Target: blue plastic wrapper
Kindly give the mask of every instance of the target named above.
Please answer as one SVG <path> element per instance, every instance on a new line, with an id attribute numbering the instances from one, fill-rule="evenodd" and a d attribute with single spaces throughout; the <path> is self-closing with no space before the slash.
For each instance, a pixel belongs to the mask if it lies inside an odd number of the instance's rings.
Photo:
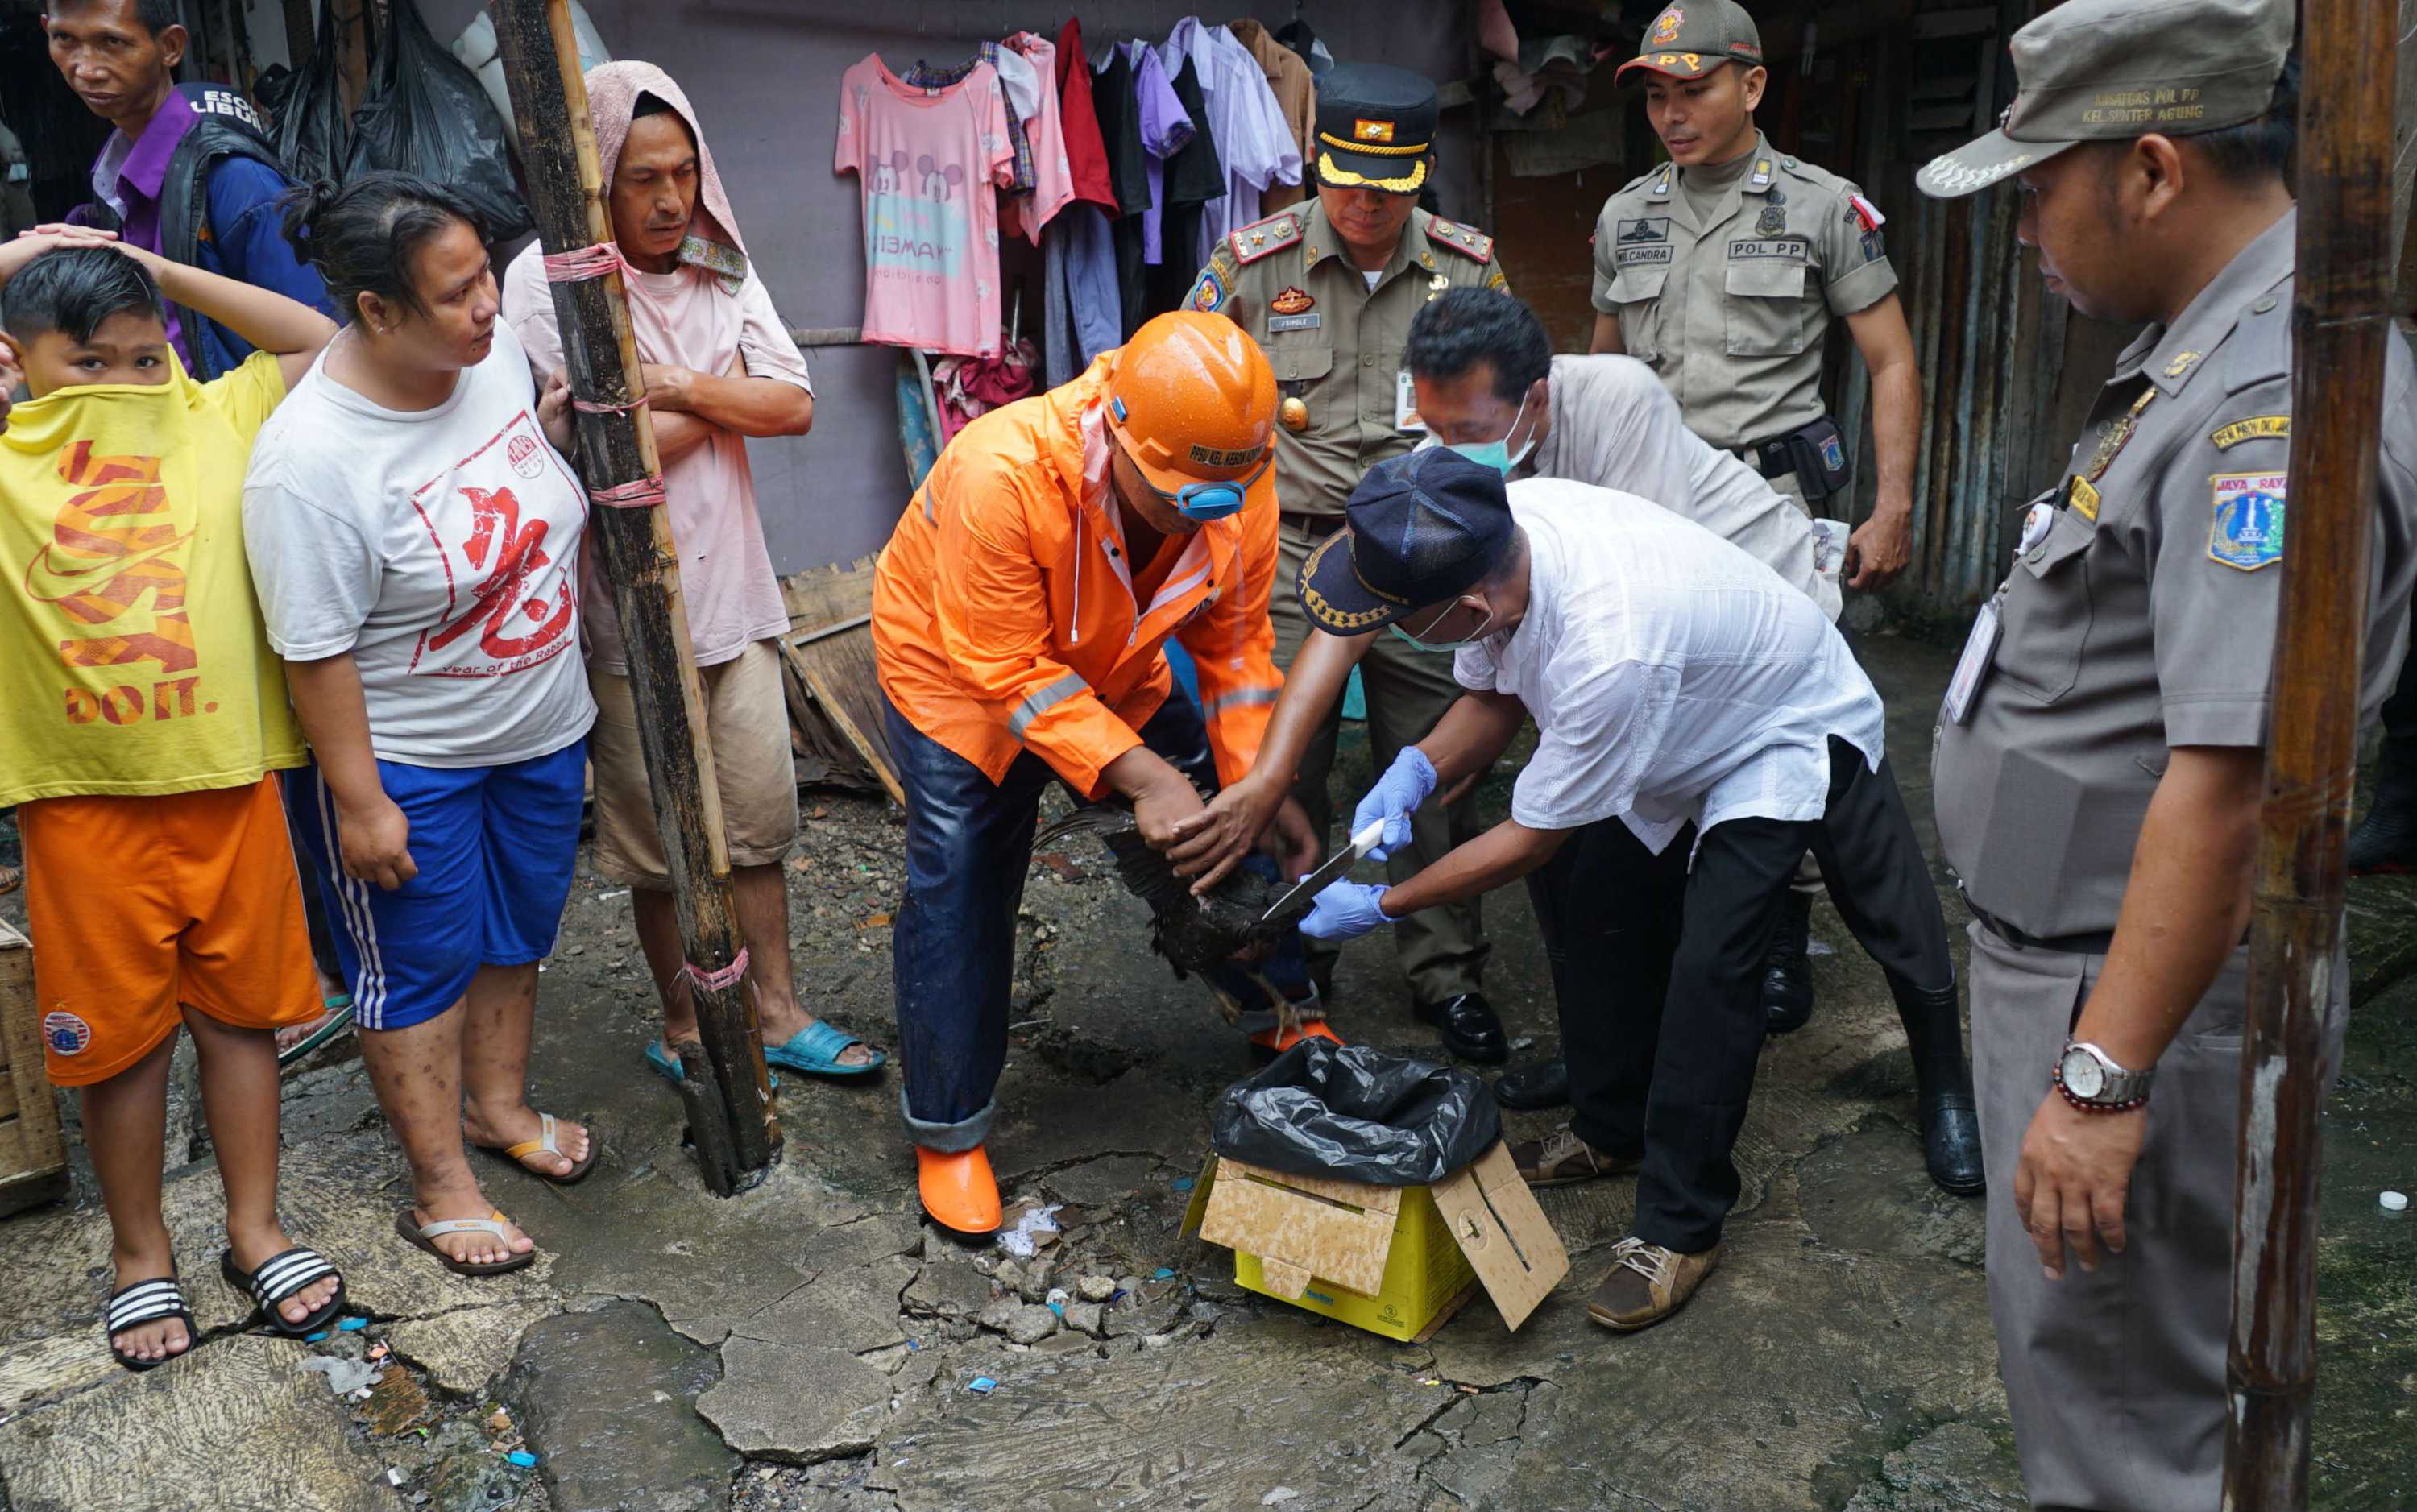
<path id="1" fill-rule="evenodd" d="M 1399 1187 L 1430 1184 L 1467 1166 L 1500 1138 L 1499 1111 L 1490 1089 L 1476 1074 L 1364 1046 L 1343 1047 L 1311 1036 L 1279 1056 L 1265 1069 L 1222 1093 L 1211 1114 L 1211 1143 L 1217 1154 L 1278 1172 Z"/>

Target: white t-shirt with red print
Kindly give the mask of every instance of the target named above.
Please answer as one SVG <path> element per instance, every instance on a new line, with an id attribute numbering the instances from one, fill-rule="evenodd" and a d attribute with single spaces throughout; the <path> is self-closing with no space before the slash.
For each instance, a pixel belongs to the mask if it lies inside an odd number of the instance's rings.
<path id="1" fill-rule="evenodd" d="M 496 765 L 552 754 L 583 736 L 596 716 L 580 653 L 579 562 L 588 507 L 579 481 L 542 434 L 528 361 L 509 325 L 498 320 L 490 355 L 464 372 L 448 401 L 427 411 L 388 411 L 327 375 L 324 356 L 294 388 L 256 438 L 244 491 L 244 535 L 270 644 L 291 662 L 354 654 L 365 694 L 372 748 L 378 759 L 442 768 Z"/>
<path id="2" fill-rule="evenodd" d="M 867 285 L 863 340 L 969 356 L 996 356 L 1002 345 L 997 188 L 1013 182 L 1014 151 L 1008 134 L 1005 97 L 996 72 L 985 62 L 955 84 L 929 89 L 907 85 L 873 53 L 843 75 L 834 172 L 859 174 L 865 228 Z"/>

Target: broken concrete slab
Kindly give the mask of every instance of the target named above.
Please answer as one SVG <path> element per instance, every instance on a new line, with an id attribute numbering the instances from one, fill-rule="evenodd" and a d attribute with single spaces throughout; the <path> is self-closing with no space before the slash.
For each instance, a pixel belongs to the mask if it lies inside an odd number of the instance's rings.
<path id="1" fill-rule="evenodd" d="M 533 1451 L 555 1506 L 603 1512 L 692 1512 L 726 1507 L 737 1458 L 696 1414 L 695 1400 L 721 1377 L 716 1354 L 676 1335 L 653 1308 L 622 1300 L 590 1311 L 549 1317 L 528 1329 L 499 1394 Z"/>
<path id="2" fill-rule="evenodd" d="M 919 1274 L 915 1263 L 894 1254 L 868 1264 L 826 1271 L 782 1300 L 732 1324 L 732 1335 L 768 1343 L 825 1347 L 858 1355 L 905 1340 L 899 1321 L 901 1293 Z"/>
<path id="3" fill-rule="evenodd" d="M 1094 1210 L 1110 1208 L 1151 1180 L 1159 1161 L 1153 1157 L 1127 1155 L 1087 1160 L 1046 1174 L 1041 1182 L 1057 1199 Z"/>
<path id="4" fill-rule="evenodd" d="M 882 1439 L 882 1460 L 869 1484 L 896 1491 L 906 1507 L 1251 1506 L 1277 1484 L 1300 1489 L 1303 1506 L 1416 1505 L 1411 1467 L 1391 1452 L 1441 1404 L 1406 1374 L 1382 1368 L 1381 1340 L 1340 1327 L 1273 1323 L 1245 1338 L 1220 1334 L 1190 1346 L 1111 1357 L 1016 1355 L 982 1368 L 998 1384 L 985 1396 L 945 1375 L 934 1394 L 910 1402 Z"/>
<path id="5" fill-rule="evenodd" d="M 392 1324 L 386 1339 L 396 1353 L 421 1368 L 431 1385 L 464 1397 L 483 1397 L 493 1380 L 511 1364 L 526 1328 L 559 1310 L 555 1303 L 524 1301 L 457 1309 L 423 1319 L 406 1319 Z"/>
<path id="6" fill-rule="evenodd" d="M 1985 1198 L 1957 1198 L 1940 1190 L 1928 1177 L 1914 1136 L 1892 1118 L 1875 1114 L 1836 1139 L 1826 1141 L 1797 1164 L 1799 1200 L 1806 1225 L 1820 1242 L 1833 1247 L 1913 1256 L 1930 1256 L 1975 1268 L 1983 1263 L 1985 1233 Z"/>
<path id="7" fill-rule="evenodd" d="M 1845 1512 L 2025 1512 L 2030 1502 L 2004 1478 L 2004 1465 L 2009 1450 L 2010 1427 L 2000 1418 L 1996 1435 L 1975 1423 L 1958 1422 L 1935 1429 L 1885 1458 L 1877 1480 L 1859 1490 L 1846 1505 Z"/>
<path id="8" fill-rule="evenodd" d="M 384 1479 L 381 1467 L 357 1445 L 343 1406 L 328 1394 L 324 1377 L 299 1371 L 300 1345 L 240 1335 L 213 1340 L 155 1370 L 139 1375 L 124 1372 L 101 1387 L 0 1424 L 0 1481 L 15 1512 L 183 1512 L 202 1503 L 204 1488 L 220 1504 L 339 1512 L 399 1512 L 404 1504 Z"/>
<path id="9" fill-rule="evenodd" d="M 742 1336 L 735 1336 L 722 1347 L 723 1377 L 698 1399 L 697 1409 L 731 1448 L 751 1457 L 803 1464 L 869 1451 L 888 1418 L 898 1383 L 856 1356 L 838 1349 L 771 1343 Z"/>
<path id="10" fill-rule="evenodd" d="M 978 1315 L 995 1300 L 991 1279 L 975 1267 L 971 1258 L 953 1247 L 934 1247 L 923 1262 L 920 1273 L 903 1295 L 905 1308 L 914 1314 L 948 1318 L 970 1318 Z"/>

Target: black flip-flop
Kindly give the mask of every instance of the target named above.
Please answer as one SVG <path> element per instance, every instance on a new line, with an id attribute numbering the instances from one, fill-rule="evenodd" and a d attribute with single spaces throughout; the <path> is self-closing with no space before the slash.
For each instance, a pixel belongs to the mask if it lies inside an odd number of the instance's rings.
<path id="1" fill-rule="evenodd" d="M 296 1338 L 327 1328 L 342 1311 L 347 1296 L 341 1273 L 319 1254 L 307 1247 L 296 1247 L 271 1256 L 249 1274 L 236 1261 L 231 1248 L 221 1253 L 220 1269 L 228 1283 L 250 1296 L 272 1333 Z M 281 1304 L 325 1277 L 336 1276 L 338 1287 L 332 1298 L 300 1323 L 288 1323 L 279 1310 Z"/>
<path id="2" fill-rule="evenodd" d="M 113 1293 L 105 1304 L 104 1323 L 106 1338 L 113 1359 L 129 1371 L 144 1372 L 187 1354 L 199 1343 L 198 1326 L 176 1277 L 135 1281 Z M 152 1360 L 139 1359 L 118 1350 L 116 1335 L 137 1326 L 167 1318 L 181 1319 L 188 1332 L 188 1349 Z"/>

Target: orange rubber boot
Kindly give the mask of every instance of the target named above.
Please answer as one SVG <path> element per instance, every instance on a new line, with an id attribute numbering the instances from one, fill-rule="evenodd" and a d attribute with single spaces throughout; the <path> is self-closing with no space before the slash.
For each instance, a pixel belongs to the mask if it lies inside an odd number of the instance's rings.
<path id="1" fill-rule="evenodd" d="M 985 1149 L 979 1145 L 965 1152 L 943 1152 L 917 1146 L 920 1197 L 924 1210 L 935 1221 L 955 1232 L 971 1235 L 990 1234 L 999 1227 L 1002 1216 L 1001 1198 Z"/>
<path id="2" fill-rule="evenodd" d="M 1254 1032 L 1249 1037 L 1254 1045 L 1280 1054 L 1308 1037 L 1323 1038 L 1340 1046 L 1346 1043 L 1322 1018 L 1305 1021 L 1298 1033 L 1278 1028 Z"/>

